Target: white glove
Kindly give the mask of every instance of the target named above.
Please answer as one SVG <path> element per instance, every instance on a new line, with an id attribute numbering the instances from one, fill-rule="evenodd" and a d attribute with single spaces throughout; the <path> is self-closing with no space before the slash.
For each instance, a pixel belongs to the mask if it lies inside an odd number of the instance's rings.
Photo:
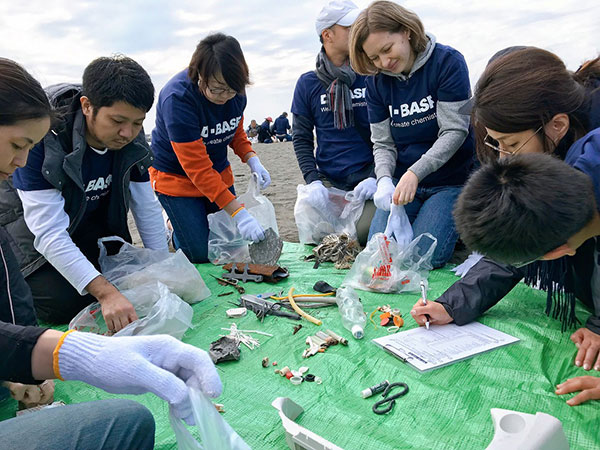
<path id="1" fill-rule="evenodd" d="M 381 210 L 388 211 L 390 210 L 390 206 L 395 189 L 394 183 L 391 178 L 386 176 L 387 177 L 383 177 L 377 181 L 377 188 L 373 198 L 376 207 Z"/>
<path id="2" fill-rule="evenodd" d="M 476 252 L 472 252 L 467 258 L 464 262 L 450 270 L 458 276 L 463 277 L 467 274 L 469 270 L 483 258 L 483 254 Z"/>
<path id="3" fill-rule="evenodd" d="M 384 234 L 386 237 L 391 238 L 393 235 L 400 248 L 407 246 L 413 240 L 413 231 L 408 217 L 405 211 L 404 206 L 392 204 L 390 206 L 390 212 Z"/>
<path id="4" fill-rule="evenodd" d="M 36 407 L 35 406 L 53 403 L 55 386 L 53 380 L 47 380 L 38 385 L 29 385 L 13 382 L 3 382 L 2 385 L 8 389 L 12 398 L 24 404 L 26 408 Z"/>
<path id="5" fill-rule="evenodd" d="M 328 207 L 329 203 L 329 192 L 320 180 L 317 180 L 312 182 L 308 185 L 310 189 L 308 200 L 309 203 L 315 208 L 322 211 L 326 211 Z"/>
<path id="6" fill-rule="evenodd" d="M 377 182 L 375 178 L 369 177 L 359 183 L 353 190 L 354 194 L 354 199 L 363 202 L 372 199 L 377 189 Z"/>
<path id="7" fill-rule="evenodd" d="M 261 190 L 269 186 L 271 182 L 271 178 L 269 173 L 264 167 L 259 160 L 258 156 L 253 156 L 248 159 L 247 163 L 251 170 L 251 172 L 256 174 L 258 178 L 259 186 Z"/>
<path id="8" fill-rule="evenodd" d="M 193 426 L 194 420 L 187 387 L 193 387 L 200 390 L 210 397 L 216 397 L 221 394 L 222 385 L 214 365 L 206 352 L 167 335 L 145 336 L 110 337 L 81 332 L 71 332 L 65 338 L 59 350 L 58 359 L 59 372 L 64 380 L 78 380 L 100 388 L 110 393 L 123 394 L 140 394 L 152 392 L 169 403 L 176 416 Z"/>
<path id="9" fill-rule="evenodd" d="M 240 231 L 240 233 L 245 240 L 255 242 L 261 241 L 265 238 L 264 231 L 262 227 L 256 219 L 248 212 L 246 208 L 243 208 L 233 217 L 236 222 L 238 230 Z"/>

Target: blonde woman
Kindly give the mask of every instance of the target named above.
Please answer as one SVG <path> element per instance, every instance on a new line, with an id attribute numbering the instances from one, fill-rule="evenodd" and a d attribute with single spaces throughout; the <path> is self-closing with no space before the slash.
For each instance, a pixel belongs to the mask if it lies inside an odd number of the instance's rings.
<path id="1" fill-rule="evenodd" d="M 455 201 L 472 168 L 474 157 L 474 143 L 468 116 L 459 113 L 460 107 L 464 105 L 471 95 L 467 65 L 462 54 L 453 48 L 437 43 L 434 36 L 425 32 L 422 22 L 416 14 L 391 1 L 377 1 L 361 12 L 350 31 L 350 59 L 354 70 L 360 74 L 371 75 L 367 80 L 367 102 L 374 152 L 377 187 L 374 200 L 378 209 L 371 224 L 370 235 L 384 231 L 391 204 L 404 205 L 416 237 L 426 231 L 436 237 L 438 243 L 432 261 L 434 267 L 442 267 L 451 257 L 457 237 L 451 213 Z"/>

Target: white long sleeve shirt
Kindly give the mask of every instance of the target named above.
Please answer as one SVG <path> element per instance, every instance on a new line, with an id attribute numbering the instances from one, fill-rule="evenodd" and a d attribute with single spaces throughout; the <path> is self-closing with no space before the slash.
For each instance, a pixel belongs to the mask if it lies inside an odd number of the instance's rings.
<path id="1" fill-rule="evenodd" d="M 60 272 L 81 295 L 87 294 L 85 287 L 100 274 L 72 240 L 67 230 L 70 224 L 70 220 L 64 209 L 64 199 L 60 191 L 56 189 L 27 191 L 17 190 L 23 205 L 25 222 L 35 237 L 34 246 L 38 252 Z M 135 222 L 145 247 L 160 250 L 168 250 L 165 228 L 160 204 L 156 198 L 151 187 L 150 180 L 145 182 L 130 182 L 131 201 L 130 206 Z"/>

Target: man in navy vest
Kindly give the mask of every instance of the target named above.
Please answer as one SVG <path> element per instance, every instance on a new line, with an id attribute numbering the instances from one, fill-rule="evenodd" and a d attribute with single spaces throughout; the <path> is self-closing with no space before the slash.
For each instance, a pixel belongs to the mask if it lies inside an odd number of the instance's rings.
<path id="1" fill-rule="evenodd" d="M 325 185 L 353 192 L 360 200 L 371 200 L 376 190 L 373 157 L 365 95 L 365 77 L 355 73 L 350 66 L 348 37 L 350 27 L 360 13 L 359 8 L 349 0 L 333 0 L 321 10 L 316 21 L 316 31 L 323 46 L 316 60 L 316 69 L 301 75 L 297 82 L 292 103 L 293 123 L 293 144 L 299 165 L 306 183 L 311 187 L 311 201 L 316 208 L 323 209 L 327 207 L 328 195 Z M 357 226 L 360 241 L 366 242 L 364 226 L 368 228 L 375 209 L 371 201 L 365 203 L 365 210 Z M 317 145 L 315 153 L 313 131 L 316 131 Z"/>

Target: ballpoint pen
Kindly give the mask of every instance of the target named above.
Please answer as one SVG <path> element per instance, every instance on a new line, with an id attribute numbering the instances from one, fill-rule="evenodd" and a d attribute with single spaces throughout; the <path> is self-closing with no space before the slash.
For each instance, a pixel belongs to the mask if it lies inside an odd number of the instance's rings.
<path id="1" fill-rule="evenodd" d="M 421 279 L 420 285 L 423 304 L 425 306 L 427 305 L 426 292 L 425 282 Z M 430 318 L 428 314 L 425 315 L 427 319 L 425 325 L 427 330 L 429 330 L 430 322 Z"/>

